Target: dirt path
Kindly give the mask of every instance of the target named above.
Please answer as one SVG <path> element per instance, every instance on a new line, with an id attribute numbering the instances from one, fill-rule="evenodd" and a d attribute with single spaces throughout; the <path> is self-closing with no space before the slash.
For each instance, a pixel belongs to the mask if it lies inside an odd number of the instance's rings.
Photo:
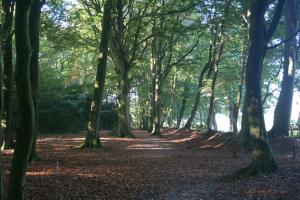
<path id="1" fill-rule="evenodd" d="M 225 177 L 230 175 L 236 170 L 247 164 L 249 155 L 240 154 L 238 159 L 233 159 L 228 148 L 202 148 L 209 146 L 214 147 L 218 146 L 216 136 L 203 141 L 198 132 L 169 130 L 164 132 L 162 137 L 154 137 L 143 131 L 134 131 L 136 138 L 132 139 L 121 139 L 112 137 L 105 131 L 102 136 L 103 149 L 77 149 L 72 147 L 80 145 L 84 139 L 84 134 L 60 136 L 41 136 L 38 141 L 38 150 L 42 158 L 40 162 L 31 164 L 28 173 L 28 183 L 26 196 L 28 200 L 67 199 L 145 199 L 229 199 L 300 199 L 300 188 L 299 184 L 300 176 L 300 166 L 299 161 L 295 161 L 285 155 L 278 154 L 278 159 L 282 168 L 278 173 L 268 176 L 237 180 L 231 180 Z M 4 167 L 7 175 L 11 151 L 4 151 Z"/>

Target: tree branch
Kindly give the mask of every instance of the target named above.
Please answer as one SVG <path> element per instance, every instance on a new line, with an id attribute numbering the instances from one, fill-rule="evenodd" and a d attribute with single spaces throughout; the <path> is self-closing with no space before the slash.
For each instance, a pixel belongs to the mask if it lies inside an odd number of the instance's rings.
<path id="1" fill-rule="evenodd" d="M 279 20 L 280 20 L 283 9 L 284 8 L 285 0 L 278 0 L 276 7 L 275 12 L 272 19 L 270 26 L 267 31 L 266 34 L 266 43 L 271 40 L 271 39 L 273 35 L 276 30 Z"/>
<path id="2" fill-rule="evenodd" d="M 287 38 L 283 40 L 277 44 L 270 46 L 267 47 L 267 50 L 276 48 L 277 47 L 287 42 L 288 42 L 296 36 L 300 31 L 300 29 L 299 29 L 296 31 Z"/>

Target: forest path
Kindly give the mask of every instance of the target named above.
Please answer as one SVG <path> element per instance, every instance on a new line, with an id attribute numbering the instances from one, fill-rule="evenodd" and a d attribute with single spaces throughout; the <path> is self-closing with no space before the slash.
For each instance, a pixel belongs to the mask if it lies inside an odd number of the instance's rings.
<path id="1" fill-rule="evenodd" d="M 300 169 L 298 162 L 287 156 L 278 155 L 279 162 L 282 168 L 278 173 L 267 176 L 251 178 L 243 180 L 231 180 L 225 177 L 230 175 L 236 170 L 246 165 L 249 160 L 249 155 L 240 153 L 238 159 L 232 158 L 230 148 L 220 147 L 226 135 L 222 134 L 216 134 L 210 137 L 206 137 L 195 131 L 189 131 L 169 129 L 162 132 L 162 136 L 153 136 L 144 131 L 134 131 L 135 138 L 119 138 L 113 137 L 106 131 L 101 132 L 102 149 L 79 149 L 74 147 L 79 146 L 84 140 L 84 134 L 40 136 L 38 140 L 38 151 L 42 157 L 41 161 L 30 164 L 28 172 L 26 199 L 32 200 L 51 199 L 55 200 L 60 199 L 72 200 L 79 199 L 118 199 L 122 200 L 127 199 L 204 199 L 210 200 L 217 199 L 300 199 L 299 191 Z M 7 185 L 8 170 L 12 152 L 5 150 L 4 155 L 5 185 Z"/>

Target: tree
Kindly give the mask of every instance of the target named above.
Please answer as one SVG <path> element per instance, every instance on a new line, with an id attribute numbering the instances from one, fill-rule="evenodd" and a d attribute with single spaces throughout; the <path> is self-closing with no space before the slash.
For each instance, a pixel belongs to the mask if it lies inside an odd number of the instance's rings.
<path id="1" fill-rule="evenodd" d="M 12 91 L 13 69 L 13 56 L 12 43 L 13 31 L 12 31 L 15 2 L 12 0 L 2 0 L 2 6 L 4 14 L 3 35 L 3 62 L 4 66 L 3 79 L 3 86 L 4 84 L 3 90 L 4 100 L 3 117 L 5 120 L 4 145 L 5 150 L 13 146 L 12 135 L 12 122 L 11 124 L 12 118 Z"/>
<path id="2" fill-rule="evenodd" d="M 2 84 L 3 76 L 2 72 L 3 66 L 3 39 L 4 35 L 3 24 L 3 11 L 2 9 L 3 5 L 1 5 L 0 8 L 0 88 L 2 88 Z M 4 199 L 3 198 L 3 174 L 2 165 L 3 167 L 2 160 L 2 151 L 0 151 L 0 200 Z M 2 120 L 3 99 L 3 90 L 0 90 L 0 119 Z M 3 133 L 4 132 L 0 131 L 0 141 L 3 141 Z"/>
<path id="3" fill-rule="evenodd" d="M 268 137 L 266 133 L 263 113 L 261 93 L 261 73 L 263 65 L 264 55 L 265 57 L 267 43 L 272 37 L 279 21 L 285 0 L 278 0 L 274 14 L 270 25 L 268 29 L 266 27 L 265 17 L 266 11 L 270 3 L 266 0 L 255 0 L 250 2 L 250 31 L 249 35 L 250 43 L 246 68 L 246 93 L 244 99 L 243 120 L 245 120 L 242 134 L 248 138 L 250 144 L 252 156 L 251 157 L 251 162 L 248 167 L 240 171 L 241 174 L 246 175 L 254 175 L 274 172 L 278 169 L 270 146 L 268 141 Z"/>
<path id="4" fill-rule="evenodd" d="M 277 104 L 275 109 L 274 116 L 273 126 L 271 130 L 270 129 L 270 134 L 274 136 L 289 136 L 289 125 L 291 113 L 293 96 L 294 88 L 295 68 L 296 64 L 297 44 L 296 35 L 298 25 L 297 18 L 297 4 L 295 0 L 286 1 L 285 8 L 286 32 L 285 34 L 288 39 L 285 43 L 284 55 L 283 72 L 283 76 L 281 86 L 281 90 Z"/>
<path id="5" fill-rule="evenodd" d="M 100 119 L 100 115 L 105 81 L 108 52 L 108 48 L 111 26 L 111 13 L 113 1 L 109 0 L 106 0 L 104 7 L 104 12 L 103 16 L 102 27 L 101 40 L 99 46 L 99 52 L 96 76 L 96 82 L 95 82 L 90 112 L 88 126 L 88 130 L 83 147 L 100 147 L 101 145 L 99 137 L 100 125 L 99 127 Z"/>
<path id="6" fill-rule="evenodd" d="M 215 34 L 214 38 L 216 38 L 214 44 L 213 56 L 212 60 L 213 64 L 212 66 L 214 75 L 213 76 L 211 87 L 211 92 L 210 103 L 208 111 L 208 115 L 206 125 L 207 129 L 207 133 L 212 131 L 212 124 L 216 124 L 214 108 L 215 100 L 215 88 L 218 76 L 219 70 L 219 64 L 223 54 L 224 45 L 225 41 L 225 22 L 226 22 L 231 2 L 232 1 L 228 0 L 225 2 L 224 9 L 224 13 L 223 17 L 221 21 L 221 26 L 219 31 L 215 29 Z"/>
<path id="7" fill-rule="evenodd" d="M 130 72 L 133 67 L 136 66 L 137 62 L 144 54 L 144 43 L 150 38 L 145 31 L 149 22 L 144 21 L 146 13 L 149 13 L 148 9 L 152 1 L 150 0 L 137 2 L 139 1 L 128 2 L 123 0 L 119 0 L 114 5 L 114 12 L 113 17 L 112 32 L 109 46 L 110 48 L 110 54 L 114 63 L 114 67 L 117 77 L 117 103 L 118 105 L 117 110 L 118 116 L 117 121 L 117 135 L 120 137 L 133 137 L 133 136 L 130 130 L 130 114 L 129 110 L 130 104 L 129 97 L 130 87 L 130 82 L 132 79 L 130 76 Z M 136 9 L 133 7 L 138 6 Z"/>
<path id="8" fill-rule="evenodd" d="M 20 114 L 20 126 L 16 136 L 16 144 L 11 166 L 9 178 L 8 195 L 8 199 L 14 200 L 18 199 L 19 200 L 24 199 L 24 194 L 26 173 L 31 147 L 34 135 L 35 123 L 35 116 L 31 85 L 30 81 L 30 65 L 32 53 L 29 30 L 29 24 L 31 4 L 31 0 L 16 0 L 16 7 L 15 29 L 16 47 L 16 75 L 15 75 Z"/>
<path id="9" fill-rule="evenodd" d="M 30 79 L 32 94 L 33 101 L 35 113 L 37 113 L 37 99 L 39 84 L 39 52 L 40 22 L 41 9 L 44 3 L 44 1 L 38 0 L 34 0 L 31 7 L 29 23 L 30 39 L 31 44 L 32 52 L 30 63 Z M 29 161 L 35 161 L 39 159 L 36 149 L 37 131 L 37 115 L 35 115 L 35 128 L 34 132 L 35 132 L 31 150 Z"/>

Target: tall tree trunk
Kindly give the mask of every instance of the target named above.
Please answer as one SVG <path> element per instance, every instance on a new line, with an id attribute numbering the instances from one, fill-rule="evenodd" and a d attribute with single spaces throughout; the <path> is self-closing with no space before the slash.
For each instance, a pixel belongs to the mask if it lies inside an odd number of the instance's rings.
<path id="1" fill-rule="evenodd" d="M 107 62 L 108 52 L 109 37 L 111 29 L 111 19 L 112 1 L 106 0 L 104 7 L 104 13 L 103 17 L 102 26 L 101 40 L 99 46 L 99 52 L 95 84 L 94 87 L 92 100 L 90 114 L 89 116 L 88 129 L 85 139 L 85 141 L 82 147 L 86 147 L 97 148 L 101 146 L 99 135 L 100 129 L 100 115 L 103 95 L 105 82 Z"/>
<path id="2" fill-rule="evenodd" d="M 161 82 L 160 73 L 161 72 L 157 72 L 155 79 L 154 93 L 153 114 L 153 122 L 151 134 L 156 135 L 160 135 L 161 121 L 161 85 L 162 87 Z M 159 66 L 156 67 L 160 68 Z M 159 69 L 157 70 L 159 71 Z"/>
<path id="3" fill-rule="evenodd" d="M 129 104 L 130 106 L 129 98 L 129 94 L 130 86 L 128 76 L 129 71 L 127 70 L 121 70 L 117 72 L 118 86 L 118 97 L 117 95 L 118 103 L 118 107 L 117 111 L 118 115 L 118 133 L 117 133 L 119 137 L 133 137 L 133 136 L 130 130 L 129 119 Z M 127 69 L 127 66 L 123 68 Z"/>
<path id="4" fill-rule="evenodd" d="M 12 29 L 13 21 L 14 5 L 14 1 L 8 0 L 2 0 L 2 6 L 4 13 L 4 20 L 3 29 L 4 33 L 3 38 L 3 61 L 4 67 L 3 82 L 4 88 L 3 86 L 4 103 L 3 114 L 3 118 L 6 122 L 4 132 L 4 149 L 8 149 L 13 147 L 12 132 L 11 122 L 12 120 L 12 87 L 13 69 L 13 65 L 12 42 L 12 35 L 13 37 Z"/>
<path id="5" fill-rule="evenodd" d="M 39 158 L 36 150 L 37 130 L 37 120 L 38 122 L 37 115 L 38 117 L 37 110 L 37 99 L 39 83 L 39 45 L 40 25 L 40 21 L 41 9 L 43 4 L 44 3 L 39 0 L 34 0 L 32 5 L 31 8 L 29 26 L 31 46 L 32 48 L 32 53 L 30 65 L 30 75 L 32 94 L 33 101 L 35 113 L 35 130 L 29 161 L 34 161 L 39 160 Z"/>
<path id="6" fill-rule="evenodd" d="M 181 123 L 186 107 L 187 99 L 189 95 L 188 92 L 189 94 L 189 88 L 187 84 L 184 86 L 184 90 L 182 96 L 182 100 L 180 108 L 179 114 L 177 118 L 177 123 L 176 127 L 177 129 L 180 128 Z"/>
<path id="7" fill-rule="evenodd" d="M 167 110 L 166 117 L 168 117 L 167 121 L 168 125 L 169 128 L 173 127 L 173 110 L 174 98 L 176 90 L 176 86 L 177 74 L 175 73 L 173 78 L 173 82 L 170 96 L 170 105 L 169 105 Z"/>
<path id="8" fill-rule="evenodd" d="M 115 69 L 117 76 L 117 95 L 118 103 L 117 101 L 118 106 L 117 111 L 118 116 L 117 123 L 117 135 L 120 137 L 134 137 L 130 130 L 130 124 L 129 120 L 130 118 L 129 107 L 130 103 L 129 98 L 130 84 L 129 75 L 129 71 L 133 64 L 133 63 L 129 61 L 129 53 L 127 48 L 124 40 L 125 31 L 124 28 L 124 15 L 123 10 L 125 2 L 126 1 L 120 0 L 116 2 L 115 8 L 116 14 L 112 16 L 114 16 L 114 22 L 112 28 L 112 32 L 110 42 L 110 52 L 112 56 L 113 60 L 115 64 Z"/>
<path id="9" fill-rule="evenodd" d="M 3 41 L 2 39 L 3 35 L 1 33 L 3 33 L 3 31 L 1 28 L 2 27 L 3 27 L 1 23 L 3 22 L 0 22 L 0 84 L 0 88 L 2 88 L 3 78 L 3 54 L 2 49 L 3 49 L 2 45 Z M 3 200 L 3 172 L 2 155 L 2 151 L 0 151 L 0 200 Z M 3 102 L 3 90 L 0 90 L 0 119 L 2 122 L 2 118 Z M 3 141 L 3 137 L 4 137 L 3 133 L 0 129 L 0 141 Z M 0 13 L 1 15 L 1 11 Z"/>
<path id="10" fill-rule="evenodd" d="M 30 63 L 32 51 L 30 43 L 29 26 L 29 21 L 31 2 L 30 0 L 17 0 L 16 3 L 15 34 L 16 40 L 16 81 L 17 95 L 19 103 L 20 117 L 20 126 L 16 136 L 16 144 L 11 166 L 9 178 L 8 195 L 8 199 L 13 200 L 20 200 L 24 199 L 24 194 L 26 173 L 31 147 L 34 135 L 35 121 L 35 117 L 30 78 Z"/>
<path id="11" fill-rule="evenodd" d="M 215 89 L 218 73 L 218 66 L 215 70 L 212 82 L 211 89 L 211 94 L 209 107 L 208 111 L 208 115 L 206 123 L 207 132 L 210 132 L 214 129 L 212 129 L 214 113 L 215 97 Z"/>
<path id="12" fill-rule="evenodd" d="M 281 90 L 277 104 L 275 109 L 274 116 L 273 126 L 270 132 L 273 136 L 289 136 L 289 126 L 291 113 L 293 96 L 294 85 L 295 69 L 296 63 L 297 41 L 295 35 L 293 38 L 285 43 L 283 72 L 283 76 L 281 86 Z M 298 24 L 297 21 L 297 14 L 296 10 L 297 6 L 296 4 L 296 0 L 288 0 L 285 5 L 286 33 L 286 39 L 296 32 Z"/>
<path id="13" fill-rule="evenodd" d="M 267 31 L 265 24 L 265 12 L 269 5 L 268 0 L 254 0 L 250 5 L 250 14 L 251 12 L 250 21 L 250 46 L 248 54 L 248 58 L 246 68 L 246 91 L 244 103 L 244 113 L 247 116 L 242 120 L 247 120 L 247 129 L 241 134 L 248 134 L 250 140 L 252 157 L 251 158 L 251 162 L 247 168 L 243 169 L 239 172 L 243 175 L 253 175 L 269 173 L 276 171 L 277 167 L 268 139 L 265 128 L 261 95 L 261 76 L 266 47 L 267 42 L 271 39 L 275 31 L 280 18 L 282 9 L 284 4 L 284 0 L 279 0 L 277 5 L 276 10 L 269 29 Z"/>

